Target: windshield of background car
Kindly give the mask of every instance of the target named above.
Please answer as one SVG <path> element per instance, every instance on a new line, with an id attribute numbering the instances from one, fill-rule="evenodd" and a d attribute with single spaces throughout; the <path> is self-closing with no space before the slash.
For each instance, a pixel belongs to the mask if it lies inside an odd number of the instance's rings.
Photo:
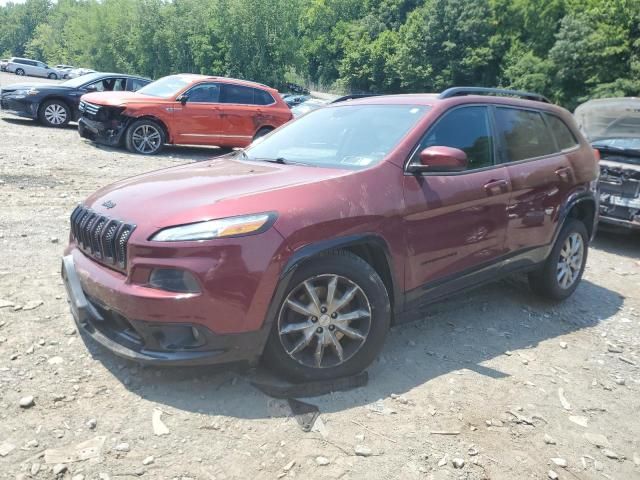
<path id="1" fill-rule="evenodd" d="M 136 92 L 138 93 L 151 96 L 163 98 L 169 98 L 174 96 L 184 88 L 192 83 L 191 81 L 181 76 L 176 75 L 172 76 L 168 76 L 151 83 Z"/>
<path id="2" fill-rule="evenodd" d="M 370 167 L 378 163 L 389 154 L 422 117 L 429 107 L 412 105 L 345 105 L 321 109 L 311 112 L 252 145 L 245 152 L 249 159 L 262 160 L 280 160 L 284 162 L 298 163 L 321 167 L 358 169 Z"/>
<path id="3" fill-rule="evenodd" d="M 93 74 L 89 74 L 62 82 L 61 85 L 73 88 L 77 88 L 100 78 L 103 74 L 95 73 Z"/>

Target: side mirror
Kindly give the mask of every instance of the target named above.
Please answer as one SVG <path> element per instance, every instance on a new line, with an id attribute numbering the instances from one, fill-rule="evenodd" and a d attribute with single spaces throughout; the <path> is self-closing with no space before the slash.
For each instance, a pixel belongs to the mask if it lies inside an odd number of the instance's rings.
<path id="1" fill-rule="evenodd" d="M 90 86 L 86 86 L 85 89 L 88 92 L 95 92 L 97 91 L 97 87 L 94 85 L 88 85 Z"/>
<path id="2" fill-rule="evenodd" d="M 426 171 L 443 172 L 453 172 L 462 171 L 466 169 L 468 165 L 468 160 L 465 152 L 456 148 L 441 146 L 433 146 L 427 148 L 420 152 L 419 157 L 419 165 L 412 165 L 412 170 L 416 172 Z"/>
<path id="3" fill-rule="evenodd" d="M 188 99 L 188 96 L 184 94 L 183 94 L 176 97 L 176 101 L 180 102 L 183 106 L 187 103 Z"/>

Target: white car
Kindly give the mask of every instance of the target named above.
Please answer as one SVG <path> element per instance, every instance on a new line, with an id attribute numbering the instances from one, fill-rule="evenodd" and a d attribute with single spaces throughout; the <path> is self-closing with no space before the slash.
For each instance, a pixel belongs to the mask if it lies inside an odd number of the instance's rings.
<path id="1" fill-rule="evenodd" d="M 6 67 L 6 71 L 21 76 L 27 75 L 32 76 L 43 77 L 53 79 L 58 79 L 63 77 L 63 73 L 51 67 L 43 62 L 26 58 L 12 57 L 9 61 Z"/>
<path id="2" fill-rule="evenodd" d="M 96 71 L 91 69 L 83 68 L 76 68 L 71 70 L 67 73 L 69 79 L 71 79 L 76 78 L 84 75 L 92 73 L 96 73 Z"/>
<path id="3" fill-rule="evenodd" d="M 64 79 L 68 79 L 69 77 L 69 73 L 76 67 L 69 65 L 60 64 L 55 66 L 55 69 L 61 72 L 63 80 Z"/>

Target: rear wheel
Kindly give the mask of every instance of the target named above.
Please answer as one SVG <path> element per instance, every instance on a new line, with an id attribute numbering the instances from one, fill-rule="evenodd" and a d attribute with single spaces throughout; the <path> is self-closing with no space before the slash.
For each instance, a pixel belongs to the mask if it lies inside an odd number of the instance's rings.
<path id="1" fill-rule="evenodd" d="M 21 68 L 17 68 L 19 69 L 16 69 L 15 74 L 20 76 L 24 76 L 25 75 L 25 71 Z"/>
<path id="2" fill-rule="evenodd" d="M 128 128 L 126 135 L 126 146 L 129 151 L 136 153 L 147 155 L 153 155 L 159 153 L 162 149 L 166 141 L 166 136 L 163 128 L 157 123 L 151 120 L 143 119 L 135 122 Z"/>
<path id="3" fill-rule="evenodd" d="M 53 73 L 50 73 L 48 76 L 49 79 L 57 80 L 58 78 L 57 74 Z"/>
<path id="4" fill-rule="evenodd" d="M 390 304 L 388 294 L 384 284 L 374 269 L 359 257 L 347 252 L 340 251 L 325 254 L 304 264 L 294 275 L 279 306 L 277 317 L 265 349 L 265 359 L 270 368 L 294 381 L 315 381 L 357 374 L 372 362 L 382 347 L 390 322 Z"/>
<path id="5" fill-rule="evenodd" d="M 532 289 L 541 296 L 554 300 L 562 300 L 567 298 L 574 292 L 581 280 L 587 260 L 589 235 L 583 222 L 575 219 L 569 219 L 563 227 L 553 248 L 545 263 L 540 269 L 529 274 L 529 282 Z"/>
<path id="6" fill-rule="evenodd" d="M 269 127 L 264 127 L 260 129 L 259 129 L 257 133 L 254 135 L 253 140 L 254 141 L 268 134 L 272 131 L 273 131 L 273 128 Z"/>
<path id="7" fill-rule="evenodd" d="M 63 127 L 67 125 L 71 119 L 71 113 L 69 107 L 63 102 L 59 100 L 50 100 L 42 104 L 39 110 L 39 120 L 45 125 L 51 127 Z"/>

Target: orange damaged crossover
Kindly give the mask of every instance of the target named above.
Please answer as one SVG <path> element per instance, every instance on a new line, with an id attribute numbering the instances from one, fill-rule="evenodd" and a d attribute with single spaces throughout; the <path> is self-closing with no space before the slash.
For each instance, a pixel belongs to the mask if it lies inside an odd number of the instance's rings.
<path id="1" fill-rule="evenodd" d="M 151 155 L 160 152 L 165 144 L 207 145 L 226 147 L 246 147 L 255 140 L 292 119 L 291 112 L 276 90 L 258 83 L 222 77 L 187 74 L 179 74 L 162 78 L 135 92 L 108 92 L 92 93 L 82 96 L 80 104 L 79 134 L 83 137 L 99 143 L 115 146 L 125 145 L 127 149 L 135 153 Z"/>

